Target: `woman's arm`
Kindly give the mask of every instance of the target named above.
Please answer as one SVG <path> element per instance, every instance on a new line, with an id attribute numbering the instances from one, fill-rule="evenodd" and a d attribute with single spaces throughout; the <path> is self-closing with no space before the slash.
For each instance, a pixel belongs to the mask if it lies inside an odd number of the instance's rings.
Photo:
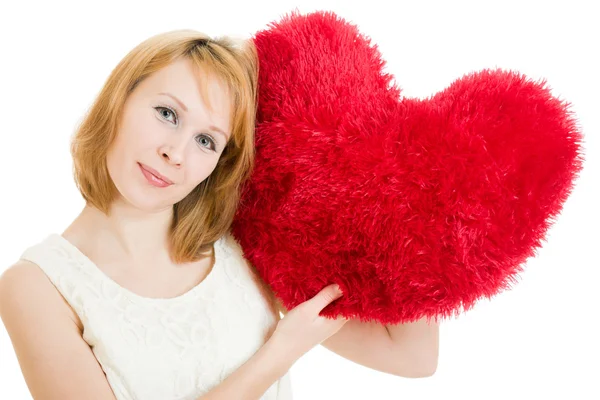
<path id="1" fill-rule="evenodd" d="M 353 318 L 336 333 L 320 344 L 324 347 L 349 360 L 372 369 L 401 377 L 412 378 L 419 378 L 432 376 L 437 369 L 439 348 L 439 322 L 430 323 L 423 319 L 416 322 L 397 325 L 384 325 L 375 321 L 365 322 Z M 270 294 L 277 310 L 285 315 L 289 312 L 275 296 Z"/>
<path id="2" fill-rule="evenodd" d="M 73 399 L 116 400 L 102 369 L 88 345 L 82 337 L 82 328 L 72 314 L 64 299 L 37 265 L 27 261 L 19 261 L 0 276 L 0 316 L 10 337 L 29 391 L 35 400 L 69 400 Z"/>
<path id="3" fill-rule="evenodd" d="M 83 328 L 67 303 L 38 266 L 27 261 L 20 261 L 0 275 L 0 316 L 12 341 L 25 380 L 31 394 L 37 400 L 72 400 L 76 399 L 105 400 L 116 400 L 111 388 L 102 369 L 82 335 Z M 249 360 L 199 400 L 251 400 L 258 399 L 291 368 L 292 364 L 302 355 L 300 351 L 295 352 L 274 334 Z"/>

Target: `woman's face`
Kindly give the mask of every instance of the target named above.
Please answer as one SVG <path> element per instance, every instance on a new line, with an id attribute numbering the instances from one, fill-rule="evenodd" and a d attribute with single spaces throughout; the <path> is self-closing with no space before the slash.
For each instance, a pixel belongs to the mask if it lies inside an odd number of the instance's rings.
<path id="1" fill-rule="evenodd" d="M 185 197 L 212 173 L 230 136 L 230 105 L 226 87 L 216 79 L 210 79 L 207 84 L 212 113 L 202 101 L 198 79 L 206 79 L 194 72 L 192 61 L 181 59 L 154 73 L 138 84 L 126 101 L 118 134 L 107 155 L 107 165 L 109 173 L 122 198 L 136 207 L 148 211 L 159 211 L 170 207 Z M 154 178 L 156 173 L 162 176 L 162 180 Z"/>

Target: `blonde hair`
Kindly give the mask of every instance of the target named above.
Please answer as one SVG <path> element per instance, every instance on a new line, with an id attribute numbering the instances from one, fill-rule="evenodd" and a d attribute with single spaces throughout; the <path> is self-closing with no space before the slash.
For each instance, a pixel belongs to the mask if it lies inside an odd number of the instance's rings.
<path id="1" fill-rule="evenodd" d="M 213 172 L 184 198 L 173 206 L 173 219 L 169 233 L 169 245 L 172 260 L 178 263 L 195 261 L 201 258 L 201 254 L 211 249 L 214 242 L 228 231 L 232 223 L 239 201 L 242 183 L 248 179 L 254 166 L 254 135 L 257 101 L 258 60 L 255 46 L 251 40 L 237 40 L 230 37 L 211 38 L 203 33 L 187 29 L 167 32 L 152 36 L 138 45 L 125 56 L 110 74 L 101 91 L 75 132 L 71 144 L 71 153 L 74 162 L 73 169 L 76 184 L 85 201 L 108 215 L 110 205 L 119 193 L 109 175 L 106 162 L 107 151 L 116 137 L 126 99 L 140 81 L 179 58 L 186 57 L 192 61 L 194 66 L 221 79 L 226 84 L 232 103 L 231 136 Z M 201 95 L 210 110 L 205 79 L 201 79 Z"/>

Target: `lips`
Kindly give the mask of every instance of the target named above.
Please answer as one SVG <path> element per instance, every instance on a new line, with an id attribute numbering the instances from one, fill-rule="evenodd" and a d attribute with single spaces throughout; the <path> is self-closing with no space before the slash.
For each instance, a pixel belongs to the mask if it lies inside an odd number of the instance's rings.
<path id="1" fill-rule="evenodd" d="M 140 163 L 138 163 L 138 164 L 142 170 L 151 176 L 145 176 L 148 178 L 153 178 L 152 180 L 156 183 L 161 183 L 165 186 L 171 185 L 174 183 L 170 179 L 159 173 L 159 172 L 152 168 L 144 164 Z"/>

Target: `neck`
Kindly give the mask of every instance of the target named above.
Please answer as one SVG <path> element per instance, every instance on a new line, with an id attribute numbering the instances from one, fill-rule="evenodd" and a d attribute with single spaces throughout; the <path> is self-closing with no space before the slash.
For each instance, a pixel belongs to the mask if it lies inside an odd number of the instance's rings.
<path id="1" fill-rule="evenodd" d="M 161 258 L 168 255 L 168 234 L 173 215 L 172 207 L 153 212 L 147 212 L 134 207 L 121 201 L 115 201 L 111 206 L 108 216 L 95 207 L 86 205 L 80 214 L 65 232 L 65 235 L 70 231 L 74 236 L 83 240 L 88 243 L 93 243 L 100 247 L 105 257 L 117 259 L 128 259 L 133 262 L 137 261 Z"/>

